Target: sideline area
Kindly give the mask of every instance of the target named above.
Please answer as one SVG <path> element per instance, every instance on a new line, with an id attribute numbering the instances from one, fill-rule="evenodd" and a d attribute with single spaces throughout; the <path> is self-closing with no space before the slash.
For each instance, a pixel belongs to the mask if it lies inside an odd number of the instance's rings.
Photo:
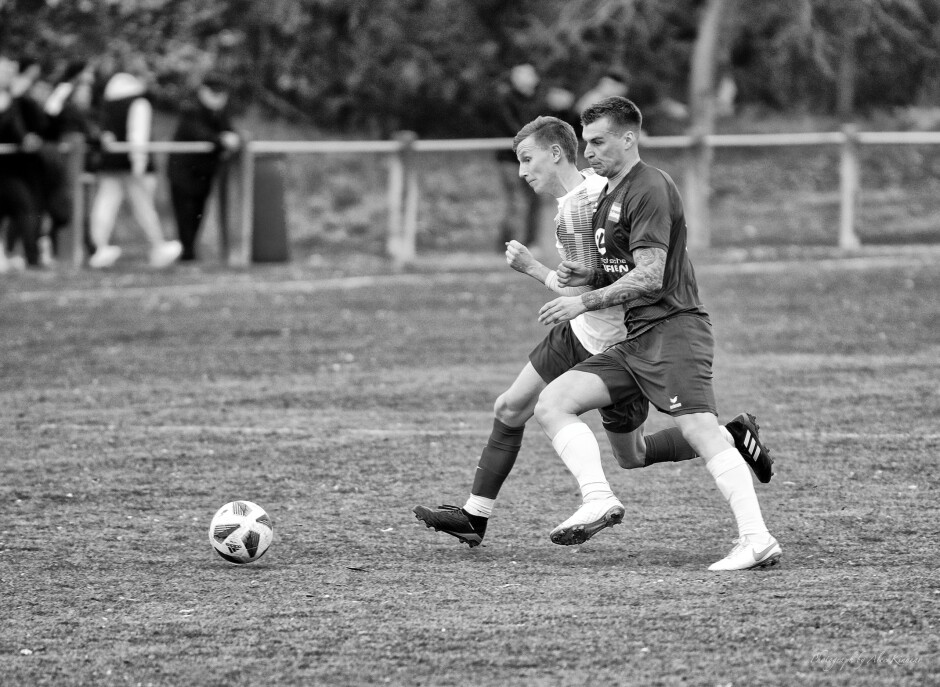
<path id="1" fill-rule="evenodd" d="M 162 272 L 128 266 L 125 270 L 94 271 L 88 269 L 13 273 L 0 276 L 0 302 L 26 303 L 55 299 L 62 301 L 173 296 L 195 296 L 223 292 L 254 292 L 310 293 L 340 289 L 372 288 L 386 284 L 423 284 L 430 274 L 445 281 L 467 279 L 467 273 L 480 273 L 496 279 L 508 268 L 503 257 L 494 253 L 420 254 L 406 270 L 396 270 L 388 259 L 376 256 L 342 256 L 333 261 L 321 255 L 288 263 L 255 265 L 247 268 L 229 268 L 210 263 L 196 267 L 178 267 Z M 696 271 L 701 274 L 782 274 L 811 261 L 824 271 L 841 270 L 854 271 L 895 266 L 940 265 L 940 244 L 921 245 L 882 245 L 843 250 L 833 247 L 785 247 L 742 249 L 707 249 L 693 254 Z"/>

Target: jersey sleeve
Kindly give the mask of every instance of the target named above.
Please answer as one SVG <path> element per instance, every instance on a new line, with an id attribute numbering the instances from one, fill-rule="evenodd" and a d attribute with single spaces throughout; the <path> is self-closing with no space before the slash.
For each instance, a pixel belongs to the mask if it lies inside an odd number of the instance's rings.
<path id="1" fill-rule="evenodd" d="M 665 180 L 660 177 L 651 175 L 631 194 L 622 222 L 631 227 L 629 248 L 631 252 L 639 248 L 658 247 L 668 251 L 672 222 L 671 201 Z"/>

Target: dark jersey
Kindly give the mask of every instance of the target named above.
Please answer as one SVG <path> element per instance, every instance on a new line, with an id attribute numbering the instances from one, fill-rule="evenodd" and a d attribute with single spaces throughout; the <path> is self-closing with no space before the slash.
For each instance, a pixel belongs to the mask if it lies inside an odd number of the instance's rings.
<path id="1" fill-rule="evenodd" d="M 627 339 L 635 338 L 656 324 L 677 314 L 690 313 L 708 317 L 699 297 L 694 271 L 687 252 L 687 230 L 681 198 L 673 180 L 663 171 L 639 161 L 615 189 L 609 191 L 599 201 L 593 217 L 593 228 L 604 269 L 614 281 L 635 267 L 632 254 L 637 248 L 652 247 L 664 249 L 667 254 L 662 288 L 642 301 L 624 309 Z"/>

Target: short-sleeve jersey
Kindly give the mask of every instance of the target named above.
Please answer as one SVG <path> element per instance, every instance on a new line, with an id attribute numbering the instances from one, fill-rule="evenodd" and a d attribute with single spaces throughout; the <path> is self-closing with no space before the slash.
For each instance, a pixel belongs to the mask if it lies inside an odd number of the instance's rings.
<path id="1" fill-rule="evenodd" d="M 561 258 L 577 262 L 595 269 L 600 269 L 602 265 L 594 239 L 592 220 L 597 201 L 607 182 L 606 178 L 598 175 L 591 168 L 581 171 L 584 181 L 558 200 L 558 212 L 555 218 L 556 230 L 556 247 Z M 586 312 L 572 320 L 571 326 L 579 341 L 590 353 L 595 354 L 624 339 L 626 334 L 623 319 L 623 307 L 616 306 L 599 310 Z"/>
<path id="2" fill-rule="evenodd" d="M 639 303 L 634 303 L 624 311 L 627 339 L 635 338 L 656 324 L 677 314 L 690 313 L 708 317 L 699 297 L 694 270 L 687 252 L 687 230 L 682 202 L 677 187 L 668 174 L 639 160 L 616 188 L 610 191 L 599 200 L 593 219 L 594 232 L 603 268 L 614 281 L 635 267 L 632 254 L 637 248 L 654 247 L 664 249 L 667 255 L 662 288 Z"/>

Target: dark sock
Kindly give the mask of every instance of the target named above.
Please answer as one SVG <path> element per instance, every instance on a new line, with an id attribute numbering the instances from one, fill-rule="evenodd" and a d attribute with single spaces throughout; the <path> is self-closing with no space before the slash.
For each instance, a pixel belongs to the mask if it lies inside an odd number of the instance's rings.
<path id="1" fill-rule="evenodd" d="M 488 520 L 489 518 L 468 513 L 465 509 L 461 509 L 467 518 L 470 524 L 477 533 L 482 536 L 485 532 Z"/>
<path id="2" fill-rule="evenodd" d="M 646 454 L 645 465 L 648 466 L 656 463 L 685 461 L 697 457 L 696 452 L 686 440 L 678 428 L 672 427 L 644 437 L 646 444 Z"/>
<path id="3" fill-rule="evenodd" d="M 471 492 L 474 495 L 492 499 L 496 498 L 503 483 L 511 471 L 521 446 L 525 427 L 510 427 L 495 418 L 493 428 L 486 446 L 483 450 L 477 467 Z"/>

